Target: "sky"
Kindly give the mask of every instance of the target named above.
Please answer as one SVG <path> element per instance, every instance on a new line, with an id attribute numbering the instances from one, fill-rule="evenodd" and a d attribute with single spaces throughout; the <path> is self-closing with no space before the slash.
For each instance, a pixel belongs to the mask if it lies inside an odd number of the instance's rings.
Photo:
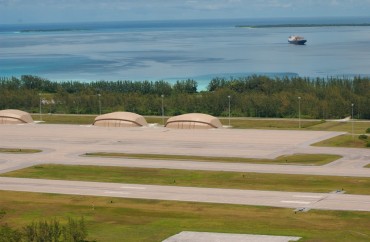
<path id="1" fill-rule="evenodd" d="M 257 18 L 282 17 L 323 17 L 368 16 L 370 12 L 370 0 L 0 0 L 0 24 L 33 23 L 85 22 L 116 21 L 147 20 L 204 19 Z"/>

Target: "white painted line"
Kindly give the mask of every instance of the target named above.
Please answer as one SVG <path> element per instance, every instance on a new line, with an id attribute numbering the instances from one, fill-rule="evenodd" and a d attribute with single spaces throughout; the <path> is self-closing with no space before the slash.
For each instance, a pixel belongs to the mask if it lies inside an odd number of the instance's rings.
<path id="1" fill-rule="evenodd" d="M 124 195 L 122 194 L 126 195 L 131 194 L 127 192 L 113 191 L 106 191 L 103 193 L 112 194 L 121 194 Z"/>
<path id="2" fill-rule="evenodd" d="M 126 189 L 133 189 L 140 190 L 144 190 L 147 188 L 143 187 L 135 187 L 127 186 L 123 186 L 119 188 Z"/>
<path id="3" fill-rule="evenodd" d="M 290 203 L 305 204 L 309 204 L 312 202 L 300 201 L 279 201 L 282 203 Z"/>
<path id="4" fill-rule="evenodd" d="M 295 195 L 292 197 L 303 198 L 318 198 L 316 199 L 324 198 L 322 196 L 318 196 L 306 195 Z"/>

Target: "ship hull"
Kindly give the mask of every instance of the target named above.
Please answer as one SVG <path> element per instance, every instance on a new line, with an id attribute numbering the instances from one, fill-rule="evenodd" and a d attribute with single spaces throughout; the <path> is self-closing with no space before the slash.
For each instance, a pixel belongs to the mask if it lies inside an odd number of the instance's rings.
<path id="1" fill-rule="evenodd" d="M 299 45 L 303 45 L 308 41 L 306 40 L 291 40 L 293 41 L 289 40 L 287 41 L 291 44 Z"/>

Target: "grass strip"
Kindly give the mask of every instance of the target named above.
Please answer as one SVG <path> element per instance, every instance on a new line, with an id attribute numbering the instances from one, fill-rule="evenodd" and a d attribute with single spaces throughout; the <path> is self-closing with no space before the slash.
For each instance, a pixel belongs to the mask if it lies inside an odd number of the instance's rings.
<path id="1" fill-rule="evenodd" d="M 367 148 L 369 149 L 370 147 L 367 147 L 367 142 L 366 140 L 362 140 L 358 138 L 360 136 L 356 135 L 354 136 L 345 134 L 347 135 L 342 135 L 338 136 L 312 144 L 312 146 L 331 147 L 339 147 L 358 148 Z"/>
<path id="2" fill-rule="evenodd" d="M 355 122 L 349 121 L 342 122 L 336 121 L 328 121 L 321 123 L 307 128 L 307 130 L 328 131 L 332 131 L 345 132 L 352 133 L 352 127 L 355 134 L 361 134 L 365 133 L 366 129 L 370 127 L 370 121 L 353 121 Z"/>
<path id="3" fill-rule="evenodd" d="M 302 237 L 301 242 L 324 241 L 328 242 L 357 241 L 369 241 L 370 235 L 369 229 L 370 219 L 370 213 L 364 212 L 331 211 L 311 210 L 307 213 L 296 213 L 291 209 L 250 206 L 166 201 L 85 196 L 48 194 L 19 192 L 0 191 L 0 208 L 6 213 L 1 221 L 12 227 L 16 227 L 20 229 L 31 222 L 48 218 L 66 219 L 66 217 L 85 218 L 89 235 L 87 239 L 91 241 L 158 242 L 182 231 L 214 232 L 271 235 L 294 236 Z"/>
<path id="4" fill-rule="evenodd" d="M 34 153 L 38 153 L 43 151 L 36 149 L 28 149 L 12 148 L 0 148 L 0 153 L 16 153 L 21 154 Z"/>
<path id="5" fill-rule="evenodd" d="M 252 158 L 230 157 L 219 157 L 197 156 L 177 155 L 155 154 L 141 154 L 121 153 L 117 153 L 97 152 L 95 153 L 86 153 L 85 156 L 123 158 L 146 159 L 176 160 L 200 161 L 205 162 L 222 162 L 245 163 L 268 164 L 301 165 L 315 165 L 317 166 L 327 164 L 342 157 L 338 155 L 322 154 L 302 154 L 286 155 L 278 157 L 275 159 L 258 159 Z"/>
<path id="6" fill-rule="evenodd" d="M 301 129 L 304 129 L 321 124 L 326 121 L 316 120 L 301 120 L 301 122 L 297 119 L 248 119 L 236 118 L 232 118 L 230 121 L 232 128 L 245 129 L 279 129 L 292 130 L 299 129 L 299 123 L 301 123 Z M 219 118 L 223 125 L 228 125 L 228 118 Z"/>
<path id="7" fill-rule="evenodd" d="M 70 124 L 85 125 L 91 124 L 93 123 L 96 116 L 97 115 L 72 115 L 48 114 L 44 114 L 42 115 L 41 116 L 41 118 L 43 122 L 40 124 Z M 40 115 L 36 114 L 33 114 L 32 117 L 35 121 L 40 121 L 40 116 Z"/>
<path id="8" fill-rule="evenodd" d="M 318 192 L 327 193 L 336 190 L 344 189 L 348 193 L 370 195 L 370 178 L 303 175 L 273 174 L 269 174 L 238 172 L 208 171 L 195 171 L 168 169 L 136 168 L 122 167 L 81 166 L 61 165 L 48 164 L 46 165 L 39 165 L 3 174 L 0 176 L 45 179 L 70 180 L 121 183 L 181 186 L 204 187 L 221 188 L 278 191 L 305 192 Z"/>

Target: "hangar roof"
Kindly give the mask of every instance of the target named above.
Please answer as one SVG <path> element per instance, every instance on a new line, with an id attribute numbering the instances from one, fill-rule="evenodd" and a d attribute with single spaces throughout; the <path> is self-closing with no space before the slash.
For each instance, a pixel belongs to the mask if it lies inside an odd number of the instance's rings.
<path id="1" fill-rule="evenodd" d="M 166 125 L 167 126 L 172 123 L 180 122 L 183 123 L 190 122 L 202 124 L 204 125 L 208 125 L 212 128 L 220 128 L 223 126 L 222 125 L 218 118 L 215 117 L 207 114 L 199 113 L 187 113 L 189 114 L 185 114 L 172 117 L 167 120 Z"/>
<path id="2" fill-rule="evenodd" d="M 33 121 L 33 120 L 30 114 L 26 112 L 20 110 L 12 109 L 8 109 L 4 110 L 0 110 L 0 116 L 1 118 L 14 119 L 19 121 L 22 123 L 32 123 Z"/>
<path id="3" fill-rule="evenodd" d="M 125 121 L 130 122 L 137 125 L 138 126 L 145 126 L 148 124 L 147 123 L 144 117 L 138 114 L 130 112 L 111 112 L 113 113 L 109 113 L 98 116 L 95 118 L 94 125 L 98 122 L 113 120 L 120 121 Z"/>

